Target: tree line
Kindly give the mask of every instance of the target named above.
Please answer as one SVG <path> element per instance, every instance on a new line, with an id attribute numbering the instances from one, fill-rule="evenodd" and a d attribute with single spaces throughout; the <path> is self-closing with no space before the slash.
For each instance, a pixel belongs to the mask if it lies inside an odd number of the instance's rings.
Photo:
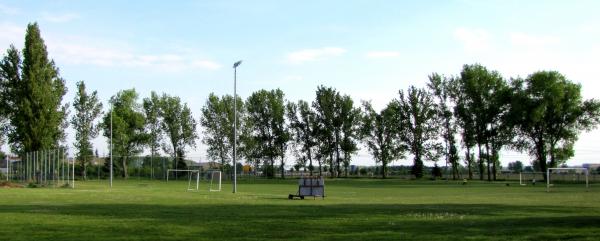
<path id="1" fill-rule="evenodd" d="M 402 91 L 381 110 L 376 110 L 368 100 L 357 103 L 348 95 L 341 93 L 332 87 L 318 86 L 313 101 L 289 101 L 281 89 L 255 91 L 246 100 L 236 97 L 239 133 L 237 158 L 260 169 L 265 176 L 273 178 L 278 171 L 285 177 L 286 160 L 294 160 L 293 165 L 312 174 L 324 175 L 325 167 L 331 177 L 347 176 L 352 159 L 362 144 L 382 168 L 381 176 L 385 179 L 389 163 L 412 156 L 413 161 L 411 172 L 417 179 L 424 176 L 424 162 L 433 162 L 438 171 L 437 162 L 443 160 L 450 168 L 453 178 L 459 178 L 461 167 L 468 169 L 468 178 L 473 179 L 475 171 L 480 179 L 495 180 L 499 168 L 501 151 L 509 149 L 529 153 L 541 171 L 560 165 L 574 155 L 573 147 L 580 132 L 594 129 L 600 121 L 600 102 L 594 99 L 583 100 L 580 85 L 573 82 L 557 71 L 538 71 L 524 78 L 506 78 L 497 72 L 478 64 L 464 65 L 459 75 L 447 76 L 436 73 L 431 74 L 425 87 L 412 86 Z M 93 151 L 91 140 L 101 133 L 112 143 L 117 169 L 127 178 L 128 158 L 140 154 L 146 147 L 154 157 L 162 151 L 174 157 L 173 168 L 185 168 L 186 150 L 196 147 L 197 125 L 190 108 L 179 97 L 153 92 L 141 101 L 135 89 L 122 90 L 109 99 L 110 106 L 104 112 L 96 91 L 88 92 L 83 81 L 77 83 L 77 92 L 73 103 L 74 115 L 68 120 L 70 106 L 62 102 L 67 89 L 53 60 L 49 59 L 38 25 L 34 23 L 27 26 L 24 49 L 20 51 L 11 45 L 0 63 L 0 122 L 2 126 L 2 137 L 6 137 L 13 152 L 20 154 L 36 150 L 57 148 L 66 145 L 64 131 L 70 123 L 75 130 L 76 157 L 82 168 L 83 177 Z M 211 92 L 201 110 L 202 143 L 207 146 L 207 157 L 223 166 L 230 165 L 233 157 L 234 129 L 234 97 L 230 95 L 219 96 Z"/>

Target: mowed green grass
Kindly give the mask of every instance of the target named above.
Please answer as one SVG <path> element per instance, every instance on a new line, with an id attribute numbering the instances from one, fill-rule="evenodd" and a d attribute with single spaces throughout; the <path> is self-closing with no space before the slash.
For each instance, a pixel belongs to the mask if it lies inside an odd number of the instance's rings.
<path id="1" fill-rule="evenodd" d="M 200 191 L 187 191 L 187 181 L 164 182 L 143 180 L 115 181 L 113 189 L 109 189 L 107 181 L 76 182 L 76 189 L 30 188 L 0 189 L 0 240 L 268 240 L 527 240 L 598 240 L 600 236 L 600 187 L 593 185 L 587 192 L 582 184 L 556 185 L 551 193 L 546 193 L 544 186 L 520 186 L 514 183 L 508 187 L 501 183 L 471 182 L 464 186 L 456 181 L 419 181 L 364 179 L 327 179 L 326 199 L 287 200 L 287 194 L 297 191 L 296 180 L 249 180 L 239 182 L 237 194 L 231 194 L 231 184 L 225 183 L 221 192 L 208 192 L 208 184 L 204 181 Z"/>

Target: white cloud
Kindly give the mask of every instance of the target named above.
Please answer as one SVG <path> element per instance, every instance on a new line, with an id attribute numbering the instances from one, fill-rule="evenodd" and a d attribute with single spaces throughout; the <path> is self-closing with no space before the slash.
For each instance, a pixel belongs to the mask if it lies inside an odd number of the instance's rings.
<path id="1" fill-rule="evenodd" d="M 396 51 L 371 51 L 366 53 L 366 57 L 369 58 L 390 58 L 399 57 L 400 55 L 400 53 Z"/>
<path id="2" fill-rule="evenodd" d="M 152 54 L 146 53 L 141 53 L 130 48 L 124 47 L 116 47 L 88 40 L 83 40 L 78 38 L 72 39 L 55 39 L 48 36 L 48 48 L 52 58 L 61 63 L 80 65 L 91 65 L 103 67 L 119 67 L 148 68 L 161 71 L 177 71 L 201 68 L 200 69 L 214 70 L 218 69 L 222 66 L 215 62 L 179 53 Z"/>
<path id="3" fill-rule="evenodd" d="M 0 13 L 8 15 L 16 15 L 20 13 L 20 10 L 16 8 L 1 4 L 0 5 Z"/>
<path id="4" fill-rule="evenodd" d="M 466 51 L 471 52 L 476 52 L 485 51 L 490 48 L 490 34 L 486 31 L 482 29 L 472 29 L 461 27 L 454 30 L 454 38 L 461 42 Z"/>
<path id="5" fill-rule="evenodd" d="M 324 48 L 312 49 L 306 49 L 292 52 L 287 55 L 287 60 L 292 63 L 299 63 L 311 61 L 332 57 L 339 56 L 347 52 L 345 49 L 337 47 L 322 47 Z"/>
<path id="6" fill-rule="evenodd" d="M 73 20 L 78 19 L 80 16 L 78 14 L 72 13 L 56 14 L 52 14 L 47 12 L 43 12 L 45 13 L 42 13 L 42 19 L 43 19 L 50 22 L 59 23 L 69 22 Z"/>
<path id="7" fill-rule="evenodd" d="M 549 45 L 557 44 L 561 41 L 556 37 L 548 36 L 538 36 L 530 34 L 515 32 L 516 33 L 511 33 L 509 37 L 510 39 L 511 44 L 512 44 L 516 46 L 533 47 L 541 47 Z"/>
<path id="8" fill-rule="evenodd" d="M 44 36 L 50 56 L 60 64 L 89 65 L 104 67 L 150 68 L 154 70 L 165 71 L 174 71 L 198 69 L 215 70 L 220 69 L 221 65 L 213 61 L 188 54 L 190 51 L 175 51 L 164 53 L 145 53 L 130 47 L 122 43 L 115 43 L 108 40 L 88 39 L 90 38 L 71 36 L 58 36 L 51 34 Z M 23 45 L 26 27 L 17 25 L 9 22 L 0 22 L 0 56 L 2 56 L 11 43 L 20 49 Z"/>

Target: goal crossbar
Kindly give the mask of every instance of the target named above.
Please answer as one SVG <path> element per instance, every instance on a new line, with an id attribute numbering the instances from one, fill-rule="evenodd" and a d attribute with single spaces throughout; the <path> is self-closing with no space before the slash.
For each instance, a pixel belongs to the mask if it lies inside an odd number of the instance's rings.
<path id="1" fill-rule="evenodd" d="M 551 191 L 550 190 L 550 179 L 551 181 L 550 175 L 550 171 L 553 170 L 583 170 L 585 175 L 586 189 L 589 189 L 589 170 L 586 168 L 578 168 L 572 167 L 574 168 L 547 168 L 546 174 L 547 184 L 547 192 Z"/>

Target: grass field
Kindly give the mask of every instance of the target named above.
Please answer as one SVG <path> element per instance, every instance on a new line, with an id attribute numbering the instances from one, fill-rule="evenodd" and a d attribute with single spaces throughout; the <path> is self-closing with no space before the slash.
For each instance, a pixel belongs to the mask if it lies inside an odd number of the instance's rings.
<path id="1" fill-rule="evenodd" d="M 266 180 L 244 181 L 238 185 L 239 194 L 231 194 L 231 185 L 225 184 L 222 192 L 207 192 L 208 186 L 204 182 L 200 192 L 186 192 L 187 182 L 165 182 L 142 180 L 116 181 L 112 190 L 108 189 L 106 181 L 77 182 L 77 189 L 45 188 L 0 188 L 0 240 L 240 240 L 492 240 L 598 240 L 600 236 L 600 187 L 593 186 L 587 193 L 582 185 L 557 185 L 552 193 L 546 193 L 544 185 L 526 186 L 471 182 L 464 186 L 457 182 L 360 179 L 326 180 L 326 199 L 287 200 L 287 194 L 297 190 L 294 180 Z"/>

